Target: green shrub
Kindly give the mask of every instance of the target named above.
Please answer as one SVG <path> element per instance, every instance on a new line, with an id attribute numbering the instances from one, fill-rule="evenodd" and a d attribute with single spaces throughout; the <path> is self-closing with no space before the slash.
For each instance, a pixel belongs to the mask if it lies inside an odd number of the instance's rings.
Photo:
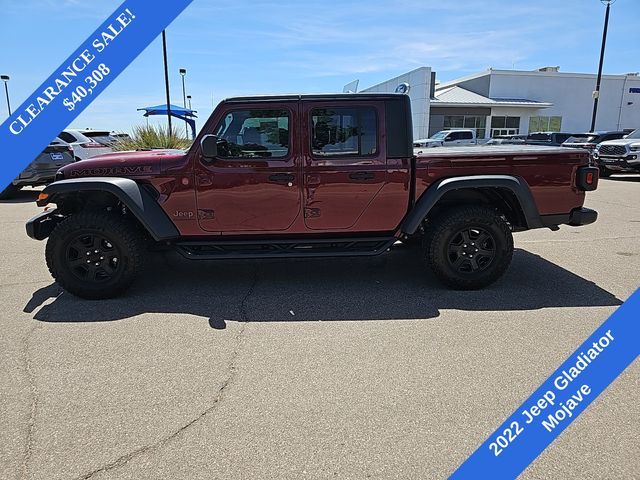
<path id="1" fill-rule="evenodd" d="M 170 134 L 168 127 L 160 125 L 140 125 L 134 127 L 130 137 L 117 140 L 111 147 L 116 151 L 140 150 L 157 149 L 189 149 L 193 140 L 180 135 L 176 128 L 172 128 L 172 132 Z"/>

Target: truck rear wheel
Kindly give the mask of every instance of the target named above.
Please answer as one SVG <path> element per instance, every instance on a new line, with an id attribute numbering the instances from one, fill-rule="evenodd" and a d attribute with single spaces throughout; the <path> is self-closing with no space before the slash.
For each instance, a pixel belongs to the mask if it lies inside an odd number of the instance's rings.
<path id="1" fill-rule="evenodd" d="M 115 214 L 99 212 L 82 212 L 69 217 L 56 226 L 49 238 L 46 248 L 46 259 L 48 267 L 53 277 L 65 290 L 79 297 L 89 299 L 104 299 L 114 297 L 122 293 L 130 286 L 143 264 L 143 239 L 136 225 Z"/>
<path id="2" fill-rule="evenodd" d="M 502 276 L 511 262 L 513 251 L 513 238 L 507 222 L 495 211 L 490 208 L 479 206 L 465 206 L 450 209 L 438 216 L 428 228 L 425 243 L 425 260 L 441 282 L 455 289 L 470 290 L 482 288 L 491 284 Z"/>

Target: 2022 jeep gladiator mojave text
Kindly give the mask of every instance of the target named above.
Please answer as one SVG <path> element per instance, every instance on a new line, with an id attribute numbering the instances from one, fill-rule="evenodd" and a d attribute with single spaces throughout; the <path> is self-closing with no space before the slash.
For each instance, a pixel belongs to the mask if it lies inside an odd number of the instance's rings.
<path id="1" fill-rule="evenodd" d="M 188 152 L 166 150 L 111 153 L 66 166 L 58 172 L 57 180 L 43 190 L 38 199 L 39 206 L 56 204 L 27 223 L 28 236 L 40 240 L 47 238 L 46 260 L 53 277 L 69 292 L 84 298 L 108 298 L 124 292 L 142 267 L 146 249 L 160 245 L 174 248 L 188 259 L 224 259 L 378 255 L 387 251 L 398 241 L 421 240 L 424 259 L 442 282 L 456 289 L 477 289 L 496 281 L 507 269 L 513 253 L 512 232 L 545 227 L 557 229 L 559 224 L 584 225 L 595 221 L 598 213 L 582 207 L 586 191 L 596 189 L 599 169 L 588 166 L 588 152 L 574 149 L 517 146 L 436 148 L 414 157 L 409 96 L 398 94 L 345 94 L 232 98 L 220 103 Z"/>

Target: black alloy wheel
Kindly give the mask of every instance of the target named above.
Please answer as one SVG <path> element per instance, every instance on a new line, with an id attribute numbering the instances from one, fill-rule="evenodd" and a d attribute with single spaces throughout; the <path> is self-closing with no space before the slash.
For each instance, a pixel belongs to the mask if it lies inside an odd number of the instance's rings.
<path id="1" fill-rule="evenodd" d="M 119 271 L 121 263 L 121 252 L 114 244 L 112 240 L 103 235 L 96 233 L 83 234 L 71 239 L 66 249 L 66 254 L 65 258 L 72 274 L 80 280 L 97 283 L 105 283 L 112 279 Z"/>
<path id="2" fill-rule="evenodd" d="M 448 260 L 453 269 L 461 273 L 474 273 L 484 270 L 489 267 L 495 257 L 496 249 L 495 241 L 491 233 L 479 226 L 475 226 L 463 229 L 453 236 L 449 244 L 448 251 Z"/>

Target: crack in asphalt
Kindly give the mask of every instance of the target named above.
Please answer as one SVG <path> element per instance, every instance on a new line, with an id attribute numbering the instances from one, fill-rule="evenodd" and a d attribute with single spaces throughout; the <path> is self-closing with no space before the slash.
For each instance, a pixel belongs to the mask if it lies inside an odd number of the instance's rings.
<path id="1" fill-rule="evenodd" d="M 30 345 L 34 332 L 42 327 L 36 324 L 28 331 L 23 340 L 22 349 L 22 354 L 25 371 L 28 381 L 31 400 L 30 405 L 30 412 L 27 426 L 26 439 L 22 467 L 22 478 L 29 478 L 29 471 L 33 448 L 34 443 L 35 425 L 39 407 L 39 394 L 32 360 L 30 352 Z"/>
<path id="2" fill-rule="evenodd" d="M 147 452 L 158 449 L 169 443 L 215 410 L 223 398 L 225 391 L 234 379 L 237 370 L 236 363 L 243 343 L 246 324 L 249 319 L 246 307 L 247 302 L 253 293 L 258 282 L 258 269 L 255 268 L 252 283 L 240 302 L 239 309 L 242 321 L 241 326 L 235 337 L 236 345 L 232 353 L 228 368 L 228 375 L 216 392 L 216 396 L 212 404 L 205 410 L 197 416 L 169 435 L 152 444 L 143 446 L 128 453 L 105 465 L 80 476 L 75 480 L 87 480 L 97 474 L 109 471 L 123 466 L 133 459 Z"/>

